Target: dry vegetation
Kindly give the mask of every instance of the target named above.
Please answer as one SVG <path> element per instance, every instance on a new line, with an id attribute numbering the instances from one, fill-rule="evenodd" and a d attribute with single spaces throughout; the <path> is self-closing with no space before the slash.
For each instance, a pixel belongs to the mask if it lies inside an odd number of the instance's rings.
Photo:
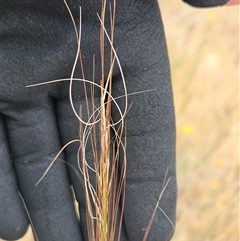
<path id="1" fill-rule="evenodd" d="M 179 191 L 177 226 L 173 241 L 239 241 L 239 162 L 239 142 L 238 138 L 239 130 L 239 31 L 239 7 L 228 7 L 203 10 L 195 9 L 182 4 L 181 1 L 168 0 L 162 1 L 160 0 L 169 48 L 172 70 L 173 85 L 175 100 L 177 124 L 177 160 Z"/>
<path id="2" fill-rule="evenodd" d="M 177 227 L 172 241 L 237 241 L 239 237 L 239 168 L 238 164 L 239 139 L 239 110 L 238 106 L 239 92 L 239 7 L 218 8 L 203 10 L 191 8 L 180 1 L 172 0 L 160 0 L 169 48 L 171 63 L 177 122 L 177 160 L 179 191 Z M 33 241 L 29 232 L 21 241 Z"/>

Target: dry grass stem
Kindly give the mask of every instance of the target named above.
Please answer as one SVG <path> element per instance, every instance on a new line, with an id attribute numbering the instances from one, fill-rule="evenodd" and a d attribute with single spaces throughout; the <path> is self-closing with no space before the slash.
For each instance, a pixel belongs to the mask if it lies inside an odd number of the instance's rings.
<path id="1" fill-rule="evenodd" d="M 32 231 L 34 238 L 35 241 L 39 241 L 38 237 L 33 224 L 31 216 L 28 210 L 27 206 L 23 197 L 21 193 L 19 192 L 20 197 L 23 203 L 23 205 L 26 211 L 29 221 L 30 225 L 32 229 Z"/>

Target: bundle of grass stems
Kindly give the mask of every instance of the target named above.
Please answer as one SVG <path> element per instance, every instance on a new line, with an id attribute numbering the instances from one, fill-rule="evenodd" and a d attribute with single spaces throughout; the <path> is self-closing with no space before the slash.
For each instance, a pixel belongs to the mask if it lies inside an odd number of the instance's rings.
<path id="1" fill-rule="evenodd" d="M 86 215 L 88 236 L 88 240 L 97 241 L 113 241 L 116 236 L 120 239 L 122 219 L 124 209 L 122 208 L 120 216 L 120 222 L 117 222 L 120 200 L 124 200 L 124 191 L 126 180 L 126 158 L 125 145 L 122 141 L 122 136 L 124 129 L 124 119 L 126 115 L 127 105 L 127 96 L 123 73 L 115 50 L 113 46 L 114 32 L 114 26 L 116 3 L 110 8 L 112 10 L 110 14 L 111 32 L 108 34 L 105 28 L 106 0 L 102 1 L 102 13 L 98 16 L 100 23 L 100 42 L 101 64 L 101 79 L 99 85 L 92 81 L 91 86 L 91 95 L 89 98 L 86 89 L 87 82 L 83 79 L 88 116 L 88 122 L 84 124 L 80 111 L 80 115 L 73 109 L 77 118 L 79 119 L 80 126 L 79 137 L 80 144 L 79 153 L 79 157 L 82 163 L 80 168 L 83 175 L 85 194 Z M 112 76 L 114 63 L 117 62 L 121 73 L 125 89 L 126 106 L 123 113 L 112 96 Z M 90 139 L 94 163 L 94 168 L 89 166 L 85 154 L 85 146 Z M 104 63 L 105 61 L 105 38 L 107 38 L 110 46 L 110 65 L 107 75 Z M 114 123 L 111 117 L 112 103 L 116 105 L 120 115 L 120 119 Z M 100 89 L 100 106 L 95 106 L 94 101 L 94 90 L 96 87 Z M 79 32 L 77 35 L 77 28 L 75 27 L 79 46 L 77 56 L 82 64 L 80 45 L 81 37 Z M 95 172 L 95 183 L 91 184 L 89 172 Z M 123 151 L 123 158 L 120 169 L 119 156 L 119 152 L 121 148 Z M 69 92 L 71 102 L 71 82 L 71 78 Z M 91 106 L 88 104 L 91 97 Z M 115 226 L 120 224 L 120 228 Z M 118 234 L 115 233 L 118 229 Z"/>
<path id="2" fill-rule="evenodd" d="M 92 87 L 91 92 L 92 105 L 88 106 L 88 95 L 85 87 L 85 94 L 88 113 L 88 123 L 82 123 L 81 113 L 79 122 L 80 124 L 80 152 L 79 152 L 82 163 L 82 172 L 84 180 L 85 195 L 86 213 L 88 236 L 88 240 L 99 241 L 113 241 L 116 236 L 120 239 L 122 219 L 123 217 L 123 208 L 121 209 L 120 222 L 117 222 L 120 201 L 124 201 L 124 190 L 126 182 L 126 158 L 125 145 L 122 141 L 122 136 L 124 129 L 124 121 L 127 109 L 127 98 L 126 87 L 122 70 L 115 50 L 113 46 L 114 34 L 114 26 L 116 3 L 110 8 L 112 10 L 110 14 L 111 32 L 108 34 L 105 28 L 106 0 L 102 1 L 102 13 L 98 16 L 100 23 L 100 42 L 101 64 L 101 76 L 100 85 L 91 82 Z M 123 113 L 112 96 L 112 76 L 114 63 L 117 62 L 119 68 L 122 75 L 122 79 L 125 90 L 126 107 Z M 85 145 L 90 138 L 92 148 L 92 152 L 94 159 L 94 169 L 89 167 L 85 155 Z M 105 38 L 107 38 L 110 46 L 110 65 L 107 75 L 104 64 L 105 60 Z M 120 115 L 120 119 L 114 123 L 111 117 L 112 103 L 116 105 Z M 94 87 L 100 88 L 100 106 L 96 107 L 94 103 Z M 95 184 L 90 183 L 89 170 L 95 172 Z M 122 149 L 123 157 L 120 168 L 119 157 L 120 148 Z M 80 35 L 78 38 L 78 46 L 80 46 Z M 99 148 L 95 143 L 99 143 Z M 98 136 L 99 140 L 95 140 Z M 120 227 L 115 226 L 120 224 Z M 115 233 L 118 229 L 118 234 Z"/>
<path id="3" fill-rule="evenodd" d="M 78 61 L 83 74 L 83 63 L 81 55 L 81 7 L 80 10 L 80 27 L 78 31 L 75 21 L 67 2 L 63 0 L 70 15 L 75 31 L 78 44 L 78 48 L 70 79 L 59 79 L 29 86 L 29 87 L 65 81 L 69 81 L 69 98 L 73 112 L 79 121 L 79 139 L 75 139 L 64 145 L 52 161 L 36 185 L 40 183 L 59 156 L 67 146 L 75 142 L 79 142 L 79 149 L 77 155 L 79 171 L 81 173 L 84 186 L 88 240 L 95 241 L 113 241 L 116 237 L 120 238 L 124 207 L 126 176 L 126 147 L 122 140 L 122 136 L 124 129 L 124 121 L 127 111 L 127 95 L 125 81 L 119 60 L 113 45 L 116 2 L 115 0 L 113 6 L 110 6 L 110 17 L 111 29 L 109 34 L 105 28 L 105 18 L 107 4 L 107 0 L 102 0 L 102 10 L 100 15 L 97 14 L 100 24 L 100 42 L 101 66 L 101 79 L 99 84 L 92 80 L 73 78 Z M 125 95 L 119 98 L 125 98 L 125 107 L 123 112 L 112 95 L 112 79 L 113 67 L 116 62 L 121 72 Z M 84 117 L 80 107 L 80 112 L 75 109 L 72 96 L 72 89 L 73 81 L 79 81 L 83 82 L 84 91 L 87 109 L 87 122 L 83 121 Z M 104 43 L 106 38 L 109 43 L 110 51 L 110 65 L 107 75 L 104 64 L 105 60 L 105 47 Z M 91 143 L 93 162 L 93 166 L 89 166 L 89 160 L 86 159 L 86 144 Z M 111 117 L 112 103 L 115 104 L 120 115 L 120 119 L 114 123 Z M 94 94 L 97 87 L 100 91 L 100 105 L 96 106 L 94 102 Z M 120 168 L 119 158 L 120 148 L 122 151 L 123 157 L 121 161 L 121 166 Z M 95 184 L 90 179 L 90 172 L 94 172 Z M 89 95 L 87 91 L 87 85 L 89 85 L 91 90 Z M 122 206 L 119 220 L 119 211 L 120 201 Z M 36 240 L 37 236 L 35 232 Z"/>
<path id="4" fill-rule="evenodd" d="M 77 154 L 79 171 L 81 173 L 84 186 L 85 196 L 86 214 L 88 241 L 108 241 L 121 240 L 122 223 L 124 211 L 125 190 L 126 180 L 126 164 L 127 160 L 126 153 L 126 139 L 122 138 L 125 130 L 125 119 L 128 109 L 127 92 L 126 85 L 122 69 L 115 49 L 113 44 L 114 40 L 114 29 L 116 5 L 116 0 L 112 1 L 114 6 L 110 5 L 110 33 L 108 33 L 105 27 L 107 0 L 103 0 L 101 14 L 97 14 L 100 24 L 100 40 L 101 70 L 101 79 L 99 84 L 92 80 L 73 78 L 77 63 L 80 63 L 80 68 L 84 74 L 83 63 L 81 55 L 81 7 L 80 10 L 80 26 L 78 30 L 73 16 L 67 2 L 63 0 L 71 18 L 75 31 L 78 44 L 78 48 L 70 79 L 55 80 L 33 85 L 34 86 L 64 81 L 69 81 L 69 99 L 71 104 L 72 110 L 79 121 L 79 139 L 75 139 L 66 144 L 62 148 L 52 161 L 36 185 L 38 185 L 66 147 L 74 142 L 79 142 L 79 149 Z M 73 81 L 81 81 L 83 84 L 87 110 L 87 121 L 85 123 L 82 111 L 77 111 L 74 106 L 72 95 Z M 122 79 L 124 95 L 116 98 L 125 98 L 125 106 L 121 110 L 112 94 L 113 68 L 116 63 L 120 71 Z M 107 39 L 110 50 L 109 68 L 107 71 L 104 64 L 105 60 L 105 45 Z M 143 241 L 146 241 L 156 212 L 158 207 L 162 191 L 154 211 L 146 231 Z M 89 165 L 90 161 L 86 159 L 86 147 L 87 143 L 91 145 L 93 159 L 93 166 Z M 120 119 L 114 122 L 111 116 L 111 111 L 114 104 L 119 113 Z M 96 106 L 94 102 L 96 88 L 100 89 L 100 105 Z M 87 91 L 87 85 L 90 86 L 90 97 Z M 89 173 L 94 173 L 94 184 L 90 178 L 93 175 Z M 119 156 L 121 151 L 121 164 Z M 36 233 L 35 238 L 37 239 Z"/>

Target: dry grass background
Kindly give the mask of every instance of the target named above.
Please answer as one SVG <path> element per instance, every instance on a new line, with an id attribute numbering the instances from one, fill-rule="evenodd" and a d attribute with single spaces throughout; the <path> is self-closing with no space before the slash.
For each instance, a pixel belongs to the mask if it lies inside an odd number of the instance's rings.
<path id="1" fill-rule="evenodd" d="M 177 126 L 177 162 L 179 190 L 177 226 L 173 241 L 239 241 L 239 155 L 239 65 L 239 7 L 226 7 L 203 10 L 191 8 L 180 1 L 170 0 L 160 0 L 169 48 L 172 70 L 173 86 L 175 99 Z"/>
<path id="2" fill-rule="evenodd" d="M 235 241 L 239 240 L 239 157 L 239 50 L 239 7 L 214 8 L 205 10 L 192 8 L 177 0 L 159 0 L 162 11 L 168 43 L 171 63 L 177 122 L 177 161 L 179 193 L 176 231 L 172 241 Z M 30 232 L 20 241 L 33 241 Z"/>

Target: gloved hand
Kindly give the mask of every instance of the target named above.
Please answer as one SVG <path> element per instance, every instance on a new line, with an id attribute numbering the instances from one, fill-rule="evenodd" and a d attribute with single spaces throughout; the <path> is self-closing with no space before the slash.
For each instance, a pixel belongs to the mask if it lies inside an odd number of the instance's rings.
<path id="1" fill-rule="evenodd" d="M 84 190 L 80 181 L 71 165 L 77 168 L 77 152 L 79 144 L 75 143 L 67 147 L 40 183 L 35 185 L 62 146 L 73 139 L 78 138 L 79 122 L 73 113 L 69 102 L 68 87 L 69 81 L 28 88 L 26 86 L 56 79 L 62 79 L 70 77 L 77 49 L 76 37 L 69 14 L 63 2 L 50 0 L 32 1 L 2 1 L 0 11 L 0 52 L 1 56 L 0 69 L 0 162 L 1 166 L 0 187 L 0 237 L 4 239 L 17 239 L 25 233 L 29 220 L 19 193 L 21 193 L 34 226 L 39 241 L 59 241 L 63 240 L 74 241 L 87 241 Z M 125 76 L 128 93 L 152 90 L 154 91 L 129 96 L 129 103 L 132 103 L 127 116 L 126 132 L 127 148 L 127 181 L 122 240 L 141 241 L 151 218 L 167 173 L 167 179 L 171 178 L 163 194 L 149 233 L 149 241 L 166 241 L 171 235 L 175 218 L 176 191 L 175 168 L 175 134 L 172 95 L 168 59 L 163 28 L 156 0 L 131 2 L 124 0 L 117 2 L 114 42 Z M 101 12 L 101 1 L 84 1 L 72 0 L 68 2 L 78 26 L 79 6 L 82 6 L 82 28 L 81 45 L 85 79 L 92 79 L 93 68 L 92 59 L 95 54 L 95 80 L 99 82 L 101 74 L 99 43 L 99 34 L 100 24 L 96 14 Z M 76 109 L 82 106 L 82 114 L 86 116 L 86 106 L 82 82 L 74 83 L 73 99 Z M 116 67 L 113 73 L 113 92 L 115 97 L 123 95 L 119 71 Z M 72 195 L 71 186 L 72 185 L 79 205 L 80 223 L 76 217 Z M 82 72 L 78 67 L 75 76 L 82 78 Z M 96 91 L 95 103 L 99 102 L 99 91 Z M 117 118 L 117 114 L 113 108 L 112 118 Z M 109 16 L 106 16 L 106 26 L 109 26 Z M 105 49 L 105 56 L 109 55 L 109 50 Z M 118 99 L 120 106 L 123 99 Z M 106 61 L 106 66 L 110 64 Z"/>

